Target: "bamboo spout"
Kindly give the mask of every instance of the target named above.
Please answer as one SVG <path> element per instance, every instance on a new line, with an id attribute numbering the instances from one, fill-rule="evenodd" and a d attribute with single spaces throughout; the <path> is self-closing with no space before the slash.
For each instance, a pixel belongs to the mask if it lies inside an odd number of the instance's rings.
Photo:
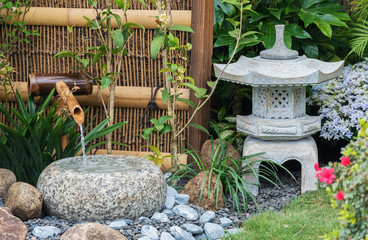
<path id="1" fill-rule="evenodd" d="M 59 81 L 54 85 L 56 86 L 56 90 L 63 101 L 67 106 L 74 119 L 77 124 L 83 124 L 85 116 L 83 110 L 73 95 L 69 88 L 64 81 Z"/>

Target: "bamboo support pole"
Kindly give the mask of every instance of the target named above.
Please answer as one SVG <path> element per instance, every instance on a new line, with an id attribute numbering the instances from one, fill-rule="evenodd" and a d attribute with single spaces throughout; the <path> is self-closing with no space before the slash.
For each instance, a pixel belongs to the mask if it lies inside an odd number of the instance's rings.
<path id="1" fill-rule="evenodd" d="M 56 26 L 70 26 L 83 27 L 86 25 L 86 21 L 83 16 L 93 19 L 95 18 L 95 9 L 69 8 L 60 8 L 38 7 L 31 7 L 25 16 L 24 21 L 26 25 L 34 25 L 41 26 L 39 25 Z M 158 14 L 156 10 L 127 10 L 127 18 L 129 22 L 133 22 L 141 25 L 148 29 L 154 29 L 158 27 L 155 21 Z M 172 10 L 174 25 L 180 25 L 191 26 L 191 10 Z M 124 19 L 122 10 L 112 9 L 112 12 L 119 15 Z M 4 17 L 8 12 L 4 9 L 0 11 L 0 16 Z M 117 28 L 118 26 L 116 21 L 113 17 L 112 22 L 112 27 Z M 20 15 L 20 19 L 24 18 Z M 20 8 L 21 11 L 25 9 Z"/>
<path id="2" fill-rule="evenodd" d="M 146 108 L 148 103 L 151 98 L 151 91 L 152 91 L 150 87 L 135 87 L 117 86 L 115 96 L 115 107 L 138 108 Z M 102 106 L 101 99 L 98 93 L 98 87 L 93 85 L 93 91 L 91 95 L 87 95 L 74 96 L 80 105 L 87 106 Z M 28 100 L 27 87 L 27 82 L 14 82 L 14 88 L 18 89 L 18 90 L 24 102 Z M 166 109 L 166 104 L 164 104 L 161 94 L 156 94 L 155 102 L 160 109 Z M 177 110 L 189 110 L 189 106 L 187 104 L 177 101 Z M 189 99 L 189 89 L 179 89 L 178 93 L 182 93 L 181 98 Z M 0 86 L 0 101 L 5 101 L 5 92 L 3 86 Z M 109 94 L 108 89 L 101 90 L 105 102 L 107 102 Z M 8 101 L 14 101 L 16 100 L 12 93 L 13 92 L 8 92 Z"/>

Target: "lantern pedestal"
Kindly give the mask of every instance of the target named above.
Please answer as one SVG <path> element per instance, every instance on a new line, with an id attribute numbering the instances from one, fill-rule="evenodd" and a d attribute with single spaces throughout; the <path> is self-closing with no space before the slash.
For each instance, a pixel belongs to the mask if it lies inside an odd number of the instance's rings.
<path id="1" fill-rule="evenodd" d="M 260 160 L 265 159 L 272 161 L 279 164 L 282 164 L 289 160 L 297 160 L 301 165 L 301 191 L 302 193 L 313 190 L 316 190 L 316 182 L 314 164 L 318 162 L 318 153 L 316 143 L 312 137 L 308 137 L 298 140 L 289 140 L 285 141 L 279 140 L 269 141 L 265 141 L 249 136 L 248 136 L 244 144 L 243 155 L 253 155 L 262 152 L 266 152 L 264 154 L 250 158 L 248 163 L 252 166 L 257 174 L 250 173 L 243 176 L 243 179 L 248 183 L 247 187 L 249 192 L 256 196 L 258 195 L 259 181 L 258 176 Z"/>

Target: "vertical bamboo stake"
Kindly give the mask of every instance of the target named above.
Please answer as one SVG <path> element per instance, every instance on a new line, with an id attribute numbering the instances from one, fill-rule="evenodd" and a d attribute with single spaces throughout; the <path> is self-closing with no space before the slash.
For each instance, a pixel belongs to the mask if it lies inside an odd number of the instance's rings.
<path id="1" fill-rule="evenodd" d="M 211 65 L 213 41 L 213 24 L 214 0 L 197 0 L 192 2 L 192 28 L 195 32 L 192 36 L 192 43 L 193 47 L 191 53 L 191 77 L 195 80 L 197 87 L 207 88 L 207 81 L 211 81 Z M 189 130 L 189 141 L 195 150 L 199 151 L 203 143 L 208 137 L 204 132 L 196 128 L 190 127 Z M 209 104 L 206 104 L 193 119 L 193 123 L 199 124 L 208 129 L 208 125 L 210 114 Z M 191 90 L 190 100 L 197 101 Z M 194 110 L 191 107 L 190 116 Z"/>

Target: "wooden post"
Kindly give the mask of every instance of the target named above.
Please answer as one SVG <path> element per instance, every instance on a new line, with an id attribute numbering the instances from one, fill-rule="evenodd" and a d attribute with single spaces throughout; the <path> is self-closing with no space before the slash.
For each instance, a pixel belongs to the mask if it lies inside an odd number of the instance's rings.
<path id="1" fill-rule="evenodd" d="M 207 88 L 207 81 L 211 81 L 211 63 L 213 48 L 213 24 L 214 2 L 213 0 L 193 0 L 192 7 L 192 15 L 191 26 L 195 33 L 192 36 L 192 43 L 193 47 L 191 53 L 191 76 L 195 81 L 197 86 L 200 87 Z M 204 132 L 196 128 L 190 127 L 189 132 L 189 143 L 198 151 L 199 151 L 204 141 L 208 139 L 208 135 Z M 208 104 L 202 108 L 193 119 L 193 123 L 199 124 L 208 129 L 209 117 L 210 119 L 210 111 L 209 104 Z M 192 101 L 196 99 L 191 91 L 190 98 Z M 189 113 L 192 114 L 193 110 Z"/>

